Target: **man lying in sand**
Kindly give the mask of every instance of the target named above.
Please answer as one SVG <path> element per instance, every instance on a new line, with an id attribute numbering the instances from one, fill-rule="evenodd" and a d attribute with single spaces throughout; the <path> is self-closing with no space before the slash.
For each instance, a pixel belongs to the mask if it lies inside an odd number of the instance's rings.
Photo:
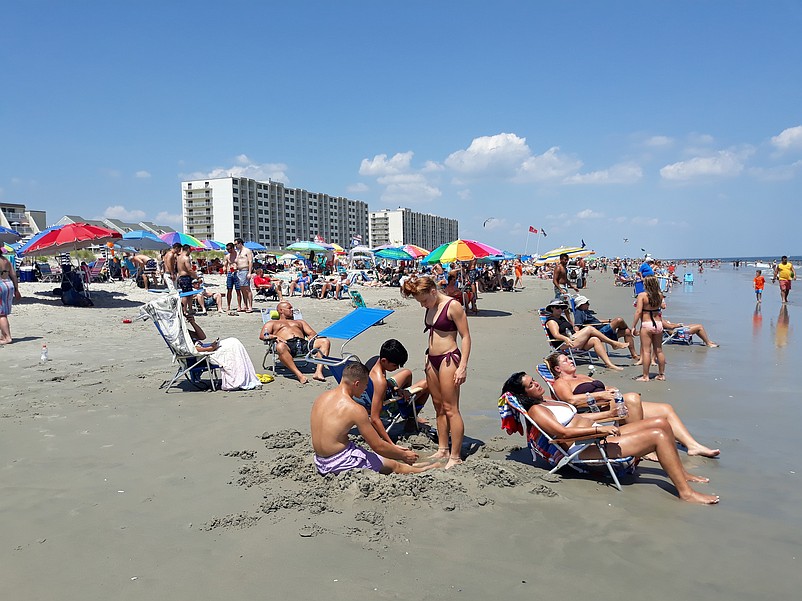
<path id="1" fill-rule="evenodd" d="M 268 321 L 261 330 L 259 337 L 262 341 L 276 340 L 276 351 L 279 359 L 298 379 L 301 384 L 306 384 L 308 380 L 300 371 L 293 361 L 293 357 L 305 355 L 309 349 L 309 339 L 314 338 L 317 334 L 305 320 L 297 320 L 293 318 L 293 306 L 287 301 L 277 304 L 278 319 Z M 323 355 L 328 356 L 330 349 L 330 341 L 326 338 L 315 338 L 313 347 L 320 350 Z M 313 376 L 315 380 L 325 382 L 322 363 L 318 365 Z"/>
<path id="2" fill-rule="evenodd" d="M 341 382 L 335 389 L 326 391 L 317 398 L 312 407 L 310 420 L 312 443 L 315 452 L 314 463 L 320 475 L 335 474 L 354 469 L 369 469 L 383 474 L 398 473 L 416 473 L 437 467 L 434 463 L 423 466 L 412 465 L 419 459 L 416 452 L 385 441 L 378 435 L 363 407 L 354 400 L 362 395 L 367 387 L 369 372 L 363 364 L 353 361 L 345 367 Z M 374 452 L 364 450 L 349 440 L 348 433 L 355 426 Z"/>

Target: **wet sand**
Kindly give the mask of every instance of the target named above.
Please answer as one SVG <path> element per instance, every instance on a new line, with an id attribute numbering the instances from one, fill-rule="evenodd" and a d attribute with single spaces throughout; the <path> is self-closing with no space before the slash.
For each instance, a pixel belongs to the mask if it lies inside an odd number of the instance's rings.
<path id="1" fill-rule="evenodd" d="M 551 283 L 526 277 L 524 292 L 482 294 L 479 316 L 469 318 L 475 348 L 461 402 L 471 456 L 456 470 L 405 477 L 382 477 L 368 472 L 321 479 L 312 469 L 307 420 L 313 397 L 332 384 L 299 384 L 282 376 L 259 391 L 207 393 L 157 390 L 171 371 L 167 350 L 150 323 L 123 324 L 148 297 L 144 292 L 115 284 L 95 285 L 95 309 L 66 308 L 41 293 L 53 285 L 23 284 L 25 299 L 10 316 L 16 343 L 0 351 L 1 569 L 5 589 L 16 599 L 248 598 L 335 599 L 533 597 L 588 595 L 601 599 L 787 599 L 798 589 L 802 492 L 796 435 L 802 415 L 794 373 L 801 357 L 798 333 L 802 291 L 793 290 L 787 315 L 781 313 L 777 287 L 768 285 L 760 315 L 756 315 L 750 270 L 725 268 L 696 275 L 694 288 L 676 287 L 666 313 L 673 321 L 702 322 L 722 348 L 667 347 L 667 382 L 635 383 L 638 366 L 617 374 L 598 367 L 596 377 L 651 400 L 671 402 L 699 441 L 722 449 L 720 460 L 681 456 L 689 471 L 712 478 L 698 490 L 722 495 L 719 507 L 699 507 L 680 502 L 657 465 L 645 461 L 620 494 L 606 482 L 574 476 L 550 477 L 532 465 L 522 437 L 502 434 L 495 405 L 501 383 L 512 371 L 532 369 L 548 350 L 535 311 L 549 299 Z M 348 346 L 366 360 L 387 337 L 399 338 L 411 352 L 408 366 L 421 376 L 423 361 L 422 309 L 391 289 L 360 289 L 369 306 L 388 301 L 397 308 L 385 325 L 372 328 Z M 263 348 L 256 338 L 262 320 L 256 315 L 201 317 L 208 336 L 236 336 L 244 343 L 260 373 Z M 586 294 L 601 317 L 619 315 L 632 322 L 632 291 L 611 286 L 611 277 L 593 273 Z M 292 299 L 314 327 L 320 329 L 350 311 L 345 302 Z M 433 448 L 426 438 L 409 440 L 424 453 Z M 48 342 L 50 362 L 39 364 L 42 341 Z M 623 366 L 631 363 L 623 350 L 613 360 Z"/>

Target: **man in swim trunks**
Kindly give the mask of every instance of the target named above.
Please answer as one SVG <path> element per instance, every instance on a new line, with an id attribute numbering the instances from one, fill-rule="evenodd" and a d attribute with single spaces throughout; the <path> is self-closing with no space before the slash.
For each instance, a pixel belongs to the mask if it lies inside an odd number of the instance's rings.
<path id="1" fill-rule="evenodd" d="M 167 250 L 163 256 L 164 270 L 164 280 L 165 284 L 171 291 L 175 291 L 177 283 L 177 260 L 183 249 L 182 243 L 176 242 Z"/>
<path id="2" fill-rule="evenodd" d="M 554 271 L 552 276 L 555 298 L 561 298 L 568 293 L 568 287 L 570 286 L 577 294 L 579 290 L 568 278 L 567 267 L 569 260 L 568 254 L 562 253 L 559 258 L 559 263 L 555 265 Z"/>
<path id="3" fill-rule="evenodd" d="M 371 424 L 368 414 L 354 399 L 365 392 L 369 375 L 366 366 L 353 360 L 345 367 L 341 383 L 334 389 L 323 392 L 315 401 L 311 410 L 310 423 L 315 466 L 321 475 L 336 474 L 355 469 L 369 469 L 383 474 L 398 473 L 416 473 L 437 467 L 436 462 L 422 467 L 413 465 L 418 460 L 418 454 L 412 450 L 397 446 L 382 439 Z M 374 452 L 364 450 L 349 440 L 348 434 L 356 426 L 362 437 Z"/>
<path id="4" fill-rule="evenodd" d="M 235 241 L 235 247 L 237 251 L 236 261 L 237 273 L 237 278 L 241 292 L 244 307 L 243 311 L 247 313 L 252 313 L 253 295 L 250 286 L 250 280 L 253 274 L 253 253 L 249 248 L 245 247 L 242 238 L 237 238 Z"/>
<path id="5" fill-rule="evenodd" d="M 575 326 L 583 326 L 590 325 L 596 327 L 603 334 L 609 338 L 616 341 L 622 337 L 628 344 L 628 348 L 631 356 L 635 361 L 640 358 L 635 349 L 634 338 L 630 329 L 622 317 L 616 317 L 609 320 L 599 320 L 589 306 L 590 301 L 587 297 L 580 295 L 574 298 L 575 307 L 573 318 Z"/>
<path id="6" fill-rule="evenodd" d="M 313 339 L 313 348 L 318 349 L 323 356 L 328 356 L 330 349 L 330 342 L 328 338 L 317 338 L 317 334 L 305 320 L 296 320 L 293 316 L 293 306 L 288 302 L 284 301 L 277 304 L 278 319 L 273 319 L 265 323 L 260 333 L 259 338 L 264 341 L 276 340 L 276 350 L 278 357 L 282 364 L 296 376 L 301 384 L 306 384 L 308 380 L 300 371 L 293 361 L 293 357 L 302 356 L 308 352 L 310 339 Z M 318 364 L 312 379 L 325 382 L 322 364 Z"/>
<path id="7" fill-rule="evenodd" d="M 385 401 L 398 397 L 399 411 L 407 421 L 407 427 L 413 431 L 416 429 L 415 416 L 423 407 L 429 395 L 427 381 L 423 379 L 412 386 L 412 371 L 408 369 L 402 369 L 393 376 L 388 376 L 386 372 L 393 372 L 401 369 L 408 359 L 408 352 L 399 340 L 389 339 L 382 344 L 379 355 L 369 360 L 366 365 L 370 371 L 369 377 L 373 385 L 373 396 L 369 400 L 362 396 L 361 404 L 363 401 L 370 416 L 370 420 L 380 437 L 387 442 L 392 442 L 381 420 L 381 415 Z M 414 414 L 410 403 L 411 395 L 407 387 L 417 391 L 414 399 L 415 407 Z"/>
<path id="8" fill-rule="evenodd" d="M 180 291 L 184 293 L 193 291 L 193 279 L 195 279 L 195 273 L 192 269 L 191 252 L 192 248 L 188 245 L 183 245 L 181 253 L 177 255 L 176 266 L 177 264 L 177 277 L 176 282 Z M 189 295 L 181 298 L 181 300 L 185 315 L 191 313 L 194 300 L 193 296 Z"/>
<path id="9" fill-rule="evenodd" d="M 778 280 L 779 280 L 782 304 L 786 304 L 788 300 L 788 295 L 791 289 L 791 281 L 796 279 L 795 271 L 793 265 L 789 262 L 787 256 L 781 256 L 781 262 L 774 267 L 774 273 L 772 279 L 772 284 Z"/>

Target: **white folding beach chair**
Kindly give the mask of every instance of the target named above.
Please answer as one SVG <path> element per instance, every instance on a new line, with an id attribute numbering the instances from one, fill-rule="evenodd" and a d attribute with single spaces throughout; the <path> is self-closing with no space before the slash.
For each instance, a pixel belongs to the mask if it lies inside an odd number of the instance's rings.
<path id="1" fill-rule="evenodd" d="M 617 474 L 633 471 L 638 461 L 633 457 L 609 458 L 604 447 L 605 436 L 591 436 L 586 438 L 565 440 L 551 437 L 531 418 L 515 396 L 506 392 L 497 402 L 503 428 L 509 434 L 517 432 L 525 435 L 535 464 L 539 457 L 553 468 L 548 472 L 552 475 L 567 465 L 579 473 L 588 474 L 591 468 L 606 468 L 618 490 L 623 491 Z M 581 452 L 591 447 L 596 447 L 601 457 L 597 459 L 585 459 L 580 457 Z M 555 402 L 576 413 L 576 408 L 572 405 L 559 401 Z M 561 444 L 570 444 L 569 450 L 564 449 Z M 553 412 L 557 407 L 547 406 Z"/>
<path id="2" fill-rule="evenodd" d="M 593 365 L 593 352 L 588 350 L 571 348 L 567 343 L 563 342 L 558 346 L 556 348 L 553 343 L 558 341 L 552 337 L 546 325 L 548 317 L 545 313 L 545 309 L 540 309 L 539 315 L 541 325 L 547 339 L 550 349 L 567 354 L 576 365 L 576 358 L 585 358 Z"/>
<path id="3" fill-rule="evenodd" d="M 176 372 L 169 381 L 165 380 L 159 388 L 165 388 L 165 393 L 184 376 L 196 388 L 206 387 L 200 380 L 201 372 L 209 371 L 211 382 L 211 389 L 216 390 L 215 380 L 220 378 L 219 366 L 215 365 L 211 358 L 211 353 L 198 352 L 189 334 L 186 321 L 183 315 L 179 294 L 164 294 L 142 306 L 140 317 L 144 319 L 150 318 L 172 354 L 172 362 L 178 365 Z"/>

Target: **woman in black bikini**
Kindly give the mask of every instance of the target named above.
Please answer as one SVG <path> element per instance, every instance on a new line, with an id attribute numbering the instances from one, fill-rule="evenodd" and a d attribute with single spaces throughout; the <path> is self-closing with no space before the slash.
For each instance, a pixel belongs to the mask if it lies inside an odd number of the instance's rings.
<path id="1" fill-rule="evenodd" d="M 546 362 L 555 378 L 552 387 L 559 400 L 575 405 L 580 413 L 588 410 L 586 403 L 586 393 L 590 392 L 596 400 L 600 409 L 605 410 L 610 408 L 613 401 L 613 388 L 605 386 L 603 382 L 578 373 L 572 359 L 561 353 L 553 353 L 546 358 Z M 694 456 L 717 457 L 721 452 L 717 449 L 711 449 L 698 442 L 690 433 L 671 405 L 665 403 L 643 402 L 639 393 L 623 393 L 628 415 L 623 423 L 631 423 L 652 418 L 664 418 L 672 428 L 676 440 L 686 447 L 688 456 Z"/>
<path id="2" fill-rule="evenodd" d="M 640 336 L 641 344 L 641 358 L 643 369 L 643 376 L 635 381 L 649 381 L 649 371 L 652 355 L 652 349 L 657 362 L 659 372 L 655 380 L 665 380 L 665 358 L 662 347 L 663 327 L 661 311 L 664 307 L 664 297 L 660 291 L 658 278 L 654 276 L 647 276 L 644 280 L 645 291 L 638 294 L 632 330 L 634 336 Z M 641 328 L 638 330 L 638 322 L 641 322 Z"/>
<path id="3" fill-rule="evenodd" d="M 460 454 L 464 435 L 464 424 L 459 411 L 459 397 L 460 387 L 466 380 L 471 341 L 467 318 L 461 304 L 438 291 L 435 281 L 429 276 L 413 277 L 406 279 L 400 291 L 406 297 L 414 297 L 426 310 L 424 321 L 424 331 L 429 333 L 425 371 L 428 385 L 437 416 L 438 450 L 433 459 L 447 459 L 446 469 L 462 462 Z M 457 343 L 457 333 L 461 339 L 461 350 Z M 449 434 L 451 438 L 451 445 L 449 449 Z"/>

